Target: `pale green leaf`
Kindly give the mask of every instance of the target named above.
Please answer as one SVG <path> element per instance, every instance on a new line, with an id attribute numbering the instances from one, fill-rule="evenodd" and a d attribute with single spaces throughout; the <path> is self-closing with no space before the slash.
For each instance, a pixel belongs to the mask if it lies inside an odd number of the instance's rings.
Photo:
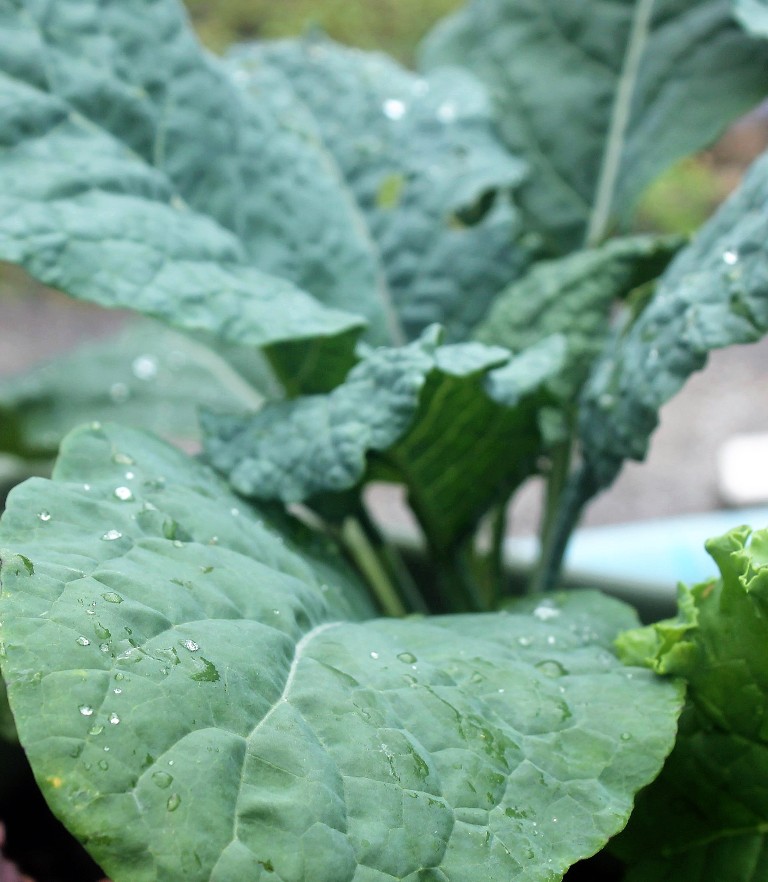
<path id="1" fill-rule="evenodd" d="M 197 409 L 202 406 L 255 407 L 264 400 L 225 361 L 209 348 L 160 326 L 143 322 L 129 327 L 115 337 L 82 347 L 74 352 L 45 363 L 22 375 L 0 381 L 0 449 L 24 457 L 53 457 L 63 436 L 80 423 L 115 419 L 125 424 L 147 429 L 182 444 L 196 445 L 199 440 Z"/>
<path id="2" fill-rule="evenodd" d="M 349 49 L 313 36 L 303 40 L 256 44 L 236 50 L 231 59 L 234 75 L 250 83 L 255 98 L 287 87 L 315 121 L 313 136 L 321 139 L 345 180 L 376 243 L 390 297 L 408 337 L 412 339 L 431 323 L 442 323 L 450 340 L 461 340 L 484 313 L 497 291 L 522 271 L 530 256 L 520 243 L 521 221 L 510 195 L 523 179 L 524 166 L 505 150 L 493 128 L 488 98 L 482 85 L 468 73 L 454 69 L 419 78 L 382 54 Z M 284 83 L 275 80 L 276 69 L 285 75 Z"/>
<path id="3" fill-rule="evenodd" d="M 327 305 L 364 315 L 371 325 L 371 340 L 388 342 L 386 307 L 371 243 L 340 178 L 326 160 L 322 147 L 302 128 L 298 114 L 271 90 L 254 101 L 198 43 L 178 0 L 127 0 L 105 4 L 90 0 L 70 0 L 52 5 L 42 0 L 8 0 L 0 14 L 0 69 L 10 77 L 48 94 L 125 145 L 148 166 L 157 170 L 169 189 L 196 212 L 210 217 L 234 235 L 244 259 L 264 272 L 286 278 Z M 84 142 L 68 162 L 91 167 L 93 190 L 104 183 L 92 169 L 98 158 L 98 145 Z M 109 192 L 134 193 L 124 171 L 117 171 L 109 178 Z M 79 191 L 78 177 L 59 182 L 71 198 Z M 3 128 L 11 117 L 29 110 L 5 105 Z M 15 173 L 23 178 L 39 172 L 22 164 Z M 120 229 L 128 238 L 128 221 Z M 112 203 L 112 211 L 120 211 L 120 203 Z"/>
<path id="4" fill-rule="evenodd" d="M 762 37 L 768 37 L 768 4 L 763 0 L 734 0 L 734 5 L 736 16 L 745 28 L 750 32 Z"/>
<path id="5" fill-rule="evenodd" d="M 577 859 L 592 854 L 626 822 L 634 792 L 654 778 L 673 740 L 680 690 L 641 668 L 624 668 L 608 649 L 614 634 L 635 621 L 627 607 L 593 594 L 570 594 L 513 613 L 400 620 L 351 621 L 339 562 L 318 580 L 312 565 L 199 464 L 149 438 L 121 428 L 70 435 L 53 482 L 34 480 L 15 490 L 3 521 L 2 600 L 4 673 L 23 744 L 47 799 L 115 882 L 226 882 L 277 879 L 293 882 L 379 882 L 387 878 L 463 882 L 550 882 Z M 131 458 L 134 500 L 121 502 L 113 494 Z"/>
<path id="6" fill-rule="evenodd" d="M 585 0 L 576 4 L 551 0 L 473 0 L 437 27 L 423 47 L 423 62 L 428 70 L 444 64 L 462 64 L 478 75 L 493 92 L 502 133 L 509 147 L 532 167 L 530 182 L 520 197 L 555 253 L 600 241 L 615 221 L 627 219 L 644 188 L 676 160 L 712 142 L 728 123 L 764 98 L 768 71 L 768 47 L 744 34 L 733 18 L 730 0 Z"/>
<path id="7" fill-rule="evenodd" d="M 681 587 L 679 618 L 621 636 L 618 646 L 632 663 L 644 663 L 659 673 L 681 677 L 688 683 L 688 699 L 675 749 L 659 777 L 640 797 L 629 826 L 615 845 L 622 857 L 637 866 L 628 877 L 633 882 L 664 880 L 699 882 L 705 878 L 758 882 L 766 866 L 768 795 L 768 665 L 766 658 L 768 591 L 768 530 L 756 531 L 751 537 L 749 528 L 740 528 L 706 544 L 720 570 L 720 578 L 689 588 Z"/>

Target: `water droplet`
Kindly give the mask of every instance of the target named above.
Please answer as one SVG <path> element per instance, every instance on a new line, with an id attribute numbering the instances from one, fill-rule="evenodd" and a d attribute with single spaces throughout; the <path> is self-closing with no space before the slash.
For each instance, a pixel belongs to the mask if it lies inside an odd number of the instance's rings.
<path id="1" fill-rule="evenodd" d="M 199 649 L 199 645 L 194 641 L 190 639 L 185 639 L 181 645 L 191 652 L 195 652 Z"/>
<path id="2" fill-rule="evenodd" d="M 734 249 L 728 249 L 723 253 L 722 258 L 725 263 L 730 266 L 734 265 L 738 262 L 739 258 L 738 252 Z"/>
<path id="3" fill-rule="evenodd" d="M 158 369 L 158 360 L 152 355 L 142 355 L 133 360 L 132 366 L 132 372 L 139 380 L 148 381 L 152 379 L 157 375 Z"/>
<path id="4" fill-rule="evenodd" d="M 122 694 L 122 689 L 118 687 L 113 689 L 113 694 L 117 695 Z"/>
<path id="5" fill-rule="evenodd" d="M 109 643 L 108 642 L 104 642 L 99 645 L 99 647 L 100 651 L 106 654 L 110 652 L 111 647 Z"/>
<path id="6" fill-rule="evenodd" d="M 98 762 L 98 767 L 102 770 L 106 771 L 109 767 L 107 760 L 103 759 Z"/>
<path id="7" fill-rule="evenodd" d="M 379 659 L 379 653 L 375 651 L 371 651 L 370 653 L 370 657 L 375 660 Z"/>
<path id="8" fill-rule="evenodd" d="M 547 644 L 551 646 L 556 644 L 556 639 L 553 635 L 549 635 L 546 639 Z"/>
<path id="9" fill-rule="evenodd" d="M 125 675 L 121 672 L 117 672 L 115 675 L 115 680 L 119 682 L 125 679 Z"/>
<path id="10" fill-rule="evenodd" d="M 123 501 L 129 501 L 133 499 L 133 494 L 129 487 L 123 486 L 119 486 L 114 491 L 114 496 Z"/>
<path id="11" fill-rule="evenodd" d="M 94 736 L 100 735 L 104 730 L 104 726 L 100 724 L 95 724 L 89 729 L 88 734 Z"/>
<path id="12" fill-rule="evenodd" d="M 615 401 L 614 396 L 609 393 L 605 393 L 599 396 L 598 403 L 599 407 L 604 410 L 610 410 L 614 405 Z"/>
<path id="13" fill-rule="evenodd" d="M 130 389 L 125 383 L 119 382 L 111 384 L 109 391 L 109 396 L 114 403 L 119 404 L 126 402 L 130 396 Z"/>
<path id="14" fill-rule="evenodd" d="M 628 732 L 624 732 L 620 734 L 620 739 L 625 742 L 632 740 L 632 734 Z"/>
<path id="15" fill-rule="evenodd" d="M 230 509 L 230 514 L 234 517 L 240 516 L 240 512 L 238 508 L 234 507 Z"/>
<path id="16" fill-rule="evenodd" d="M 166 803 L 167 811 L 172 812 L 174 811 L 179 807 L 181 800 L 180 796 L 176 793 L 172 793 L 169 797 Z"/>
<path id="17" fill-rule="evenodd" d="M 447 101 L 440 105 L 437 111 L 437 117 L 440 122 L 447 124 L 454 122 L 457 115 L 457 110 L 456 106 L 453 102 Z"/>
<path id="18" fill-rule="evenodd" d="M 115 604 L 119 604 L 123 602 L 123 598 L 118 594 L 114 592 L 108 592 L 101 595 L 101 596 L 106 602 Z"/>
<path id="19" fill-rule="evenodd" d="M 158 787 L 162 789 L 167 789 L 173 781 L 173 776 L 166 772 L 162 771 L 156 771 L 151 776 L 153 783 Z"/>
<path id="20" fill-rule="evenodd" d="M 89 646 L 90 644 L 90 640 L 84 636 L 80 635 L 76 640 L 77 643 L 82 646 Z"/>
<path id="21" fill-rule="evenodd" d="M 126 471 L 125 474 L 125 479 L 128 480 L 132 480 L 136 477 L 135 476 L 134 472 L 130 471 Z"/>
<path id="22" fill-rule="evenodd" d="M 406 651 L 401 653 L 397 655 L 398 660 L 404 663 L 408 664 L 412 664 L 416 662 L 417 658 L 411 653 Z"/>
<path id="23" fill-rule="evenodd" d="M 560 610 L 551 604 L 543 603 L 536 607 L 533 612 L 534 617 L 541 621 L 548 621 L 560 616 Z"/>
<path id="24" fill-rule="evenodd" d="M 563 665 L 555 660 L 544 660 L 537 663 L 535 666 L 541 673 L 548 677 L 556 678 L 565 675 L 567 672 Z"/>
<path id="25" fill-rule="evenodd" d="M 115 529 L 111 529 L 104 533 L 101 538 L 106 541 L 112 541 L 122 538 L 122 533 Z"/>
<path id="26" fill-rule="evenodd" d="M 79 710 L 80 714 L 87 717 L 92 715 L 94 711 L 92 707 L 88 705 L 80 705 Z"/>
<path id="27" fill-rule="evenodd" d="M 120 718 L 117 713 L 112 713 L 110 714 L 109 719 L 110 724 L 114 725 L 118 725 L 120 722 Z"/>
<path id="28" fill-rule="evenodd" d="M 127 454 L 121 452 L 117 452 L 112 456 L 112 461 L 118 464 L 127 465 L 134 465 L 135 461 L 132 457 Z"/>
<path id="29" fill-rule="evenodd" d="M 384 115 L 389 119 L 395 121 L 402 119 L 407 111 L 407 106 L 402 100 L 391 98 L 384 101 L 382 108 Z"/>
<path id="30" fill-rule="evenodd" d="M 499 694 L 503 694 L 505 691 L 505 689 L 504 688 L 500 688 L 497 690 Z"/>
<path id="31" fill-rule="evenodd" d="M 104 626 L 100 622 L 96 622 L 94 625 L 94 631 L 97 637 L 101 640 L 108 640 L 111 636 L 111 632 Z"/>
<path id="32" fill-rule="evenodd" d="M 90 491 L 91 489 L 91 485 L 87 483 L 83 484 L 83 489 L 86 491 Z"/>
<path id="33" fill-rule="evenodd" d="M 520 646 L 525 647 L 530 647 L 533 642 L 532 638 L 525 636 L 520 636 L 517 641 Z"/>
<path id="34" fill-rule="evenodd" d="M 51 520 L 51 513 L 46 510 L 42 510 L 44 511 L 39 512 L 37 516 L 39 520 L 43 522 L 47 522 Z"/>

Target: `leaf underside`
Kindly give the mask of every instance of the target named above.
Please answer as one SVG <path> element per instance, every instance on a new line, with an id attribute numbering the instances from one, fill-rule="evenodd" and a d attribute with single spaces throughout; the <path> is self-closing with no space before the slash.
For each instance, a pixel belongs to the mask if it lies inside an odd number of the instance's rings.
<path id="1" fill-rule="evenodd" d="M 653 778 L 673 741 L 680 696 L 678 688 L 638 668 L 623 668 L 608 649 L 616 633 L 634 622 L 628 608 L 595 594 L 571 594 L 509 613 L 402 620 L 368 619 L 359 588 L 329 551 L 281 537 L 258 512 L 236 498 L 204 467 L 157 441 L 125 428 L 85 429 L 67 438 L 52 482 L 34 480 L 13 491 L 2 525 L 2 568 L 3 670 L 23 744 L 48 800 L 116 882 L 283 880 L 294 882 L 383 882 L 388 879 L 487 882 L 505 877 L 531 882 L 557 879 L 572 862 L 594 852 L 625 823 L 635 791 Z"/>

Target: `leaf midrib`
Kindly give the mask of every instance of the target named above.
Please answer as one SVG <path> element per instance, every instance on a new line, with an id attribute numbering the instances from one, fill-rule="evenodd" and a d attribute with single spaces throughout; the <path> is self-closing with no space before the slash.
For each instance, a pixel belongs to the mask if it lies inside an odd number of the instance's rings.
<path id="1" fill-rule="evenodd" d="M 594 203 L 589 218 L 585 241 L 585 247 L 593 247 L 603 239 L 610 219 L 629 121 L 631 107 L 639 74 L 640 67 L 650 34 L 650 26 L 656 0 L 638 0 L 633 13 L 624 60 L 613 103 L 607 139 L 596 186 Z"/>

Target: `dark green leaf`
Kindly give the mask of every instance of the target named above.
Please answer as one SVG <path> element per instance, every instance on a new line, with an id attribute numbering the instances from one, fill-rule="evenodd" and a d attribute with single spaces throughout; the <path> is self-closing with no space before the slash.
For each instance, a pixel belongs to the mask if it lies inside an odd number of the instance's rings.
<path id="1" fill-rule="evenodd" d="M 509 195 L 523 178 L 523 164 L 508 154 L 492 128 L 489 103 L 483 86 L 470 75 L 455 69 L 419 78 L 381 54 L 351 50 L 317 38 L 258 44 L 237 51 L 231 61 L 235 75 L 249 81 L 256 98 L 272 92 L 277 81 L 315 118 L 317 133 L 343 176 L 377 245 L 382 275 L 407 336 L 412 339 L 434 321 L 443 325 L 450 340 L 462 339 L 484 313 L 493 295 L 525 266 L 529 256 L 519 242 L 521 223 Z M 287 78 L 281 82 L 275 79 L 277 69 Z"/>
<path id="2" fill-rule="evenodd" d="M 741 528 L 706 544 L 720 570 L 722 578 L 681 590 L 679 618 L 621 636 L 619 647 L 629 662 L 645 664 L 659 673 L 681 677 L 688 683 L 688 699 L 676 746 L 660 777 L 640 797 L 629 827 L 616 843 L 620 855 L 637 866 L 628 878 L 635 882 L 666 880 L 690 882 L 719 878 L 743 882 L 757 882 L 764 877 L 768 847 L 765 817 L 768 813 L 768 663 L 765 650 L 768 633 L 768 529 L 751 534 L 749 528 Z"/>
<path id="3" fill-rule="evenodd" d="M 216 469 L 227 475 L 235 491 L 251 498 L 297 503 L 319 494 L 346 490 L 372 477 L 400 480 L 408 487 L 412 503 L 435 545 L 443 548 L 472 526 L 494 501 L 505 500 L 515 485 L 535 470 L 535 459 L 541 448 L 535 404 L 540 402 L 543 386 L 562 369 L 564 353 L 561 339 L 546 341 L 537 352 L 512 360 L 507 350 L 474 343 L 439 346 L 437 332 L 428 330 L 421 339 L 402 348 L 369 350 L 343 384 L 325 396 L 308 396 L 290 401 L 270 403 L 252 416 L 224 416 L 207 412 L 202 415 L 206 456 Z"/>
<path id="4" fill-rule="evenodd" d="M 520 352 L 552 334 L 564 334 L 568 350 L 563 372 L 557 384 L 563 398 L 570 400 L 574 398 L 585 379 L 593 361 L 603 348 L 609 332 L 612 305 L 637 287 L 657 278 L 683 241 L 675 237 L 638 236 L 624 239 L 614 239 L 599 248 L 580 251 L 566 257 L 536 264 L 523 279 L 513 284 L 500 294 L 489 314 L 473 334 L 482 343 L 504 346 L 515 352 Z"/>
<path id="5" fill-rule="evenodd" d="M 263 400 L 226 362 L 205 346 L 159 326 L 142 322 L 105 341 L 85 346 L 73 353 L 47 363 L 21 376 L 0 382 L 0 449 L 25 457 L 54 457 L 63 436 L 77 425 L 90 421 L 116 419 L 126 424 L 149 429 L 181 444 L 194 445 L 199 437 L 197 409 L 201 406 L 255 407 Z"/>
<path id="6" fill-rule="evenodd" d="M 512 151 L 527 161 L 532 170 L 529 184 L 521 191 L 521 200 L 557 254 L 600 241 L 614 221 L 627 218 L 643 189 L 673 162 L 711 142 L 731 120 L 759 102 L 766 93 L 768 47 L 744 34 L 733 19 L 730 0 L 627 0 L 607 3 L 597 0 L 570 3 L 553 0 L 473 0 L 430 34 L 422 53 L 428 70 L 443 64 L 463 64 L 479 76 L 494 93 L 502 134 Z"/>
<path id="7" fill-rule="evenodd" d="M 641 315 L 625 332 L 620 334 L 593 371 L 582 401 L 579 428 L 585 460 L 596 489 L 611 484 L 626 458 L 643 459 L 661 407 L 680 389 L 690 374 L 703 367 L 710 350 L 734 344 L 755 342 L 768 330 L 768 251 L 766 247 L 768 224 L 763 207 L 768 196 L 768 156 L 756 164 L 737 193 L 707 222 L 691 245 L 682 251 L 662 278 L 659 287 Z"/>
<path id="8" fill-rule="evenodd" d="M 635 622 L 627 607 L 593 594 L 571 594 L 509 614 L 352 622 L 339 563 L 317 578 L 311 565 L 197 463 L 149 438 L 123 429 L 81 431 L 68 439 L 53 482 L 34 480 L 15 490 L 3 521 L 2 595 L 4 671 L 21 738 L 46 798 L 116 882 L 224 882 L 277 878 L 294 882 L 366 882 L 387 878 L 465 882 L 547 882 L 558 878 L 572 862 L 599 849 L 626 821 L 634 792 L 654 777 L 674 737 L 680 690 L 645 670 L 623 668 L 608 649 L 616 631 Z M 129 458 L 135 498 L 128 502 L 114 498 L 114 487 L 124 480 Z M 31 574 L 19 554 L 34 562 Z"/>

